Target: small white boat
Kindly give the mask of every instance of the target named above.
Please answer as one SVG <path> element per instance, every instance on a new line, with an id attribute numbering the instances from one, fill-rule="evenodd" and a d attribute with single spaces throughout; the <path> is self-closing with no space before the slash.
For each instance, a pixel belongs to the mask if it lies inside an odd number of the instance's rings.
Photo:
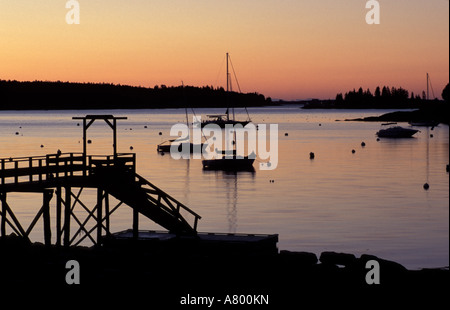
<path id="1" fill-rule="evenodd" d="M 381 129 L 375 134 L 379 137 L 390 138 L 411 138 L 414 134 L 418 132 L 418 130 L 408 128 L 404 128 L 400 126 L 394 126 L 396 127 L 392 127 L 385 129 Z"/>

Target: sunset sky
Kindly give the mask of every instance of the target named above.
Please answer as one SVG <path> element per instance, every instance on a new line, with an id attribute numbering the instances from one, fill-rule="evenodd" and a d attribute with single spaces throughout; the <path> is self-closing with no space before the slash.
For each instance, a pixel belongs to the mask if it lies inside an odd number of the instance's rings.
<path id="1" fill-rule="evenodd" d="M 426 72 L 430 74 L 435 95 L 440 98 L 441 92 L 449 80 L 449 0 L 381 0 L 381 25 L 369 25 L 365 23 L 366 0 L 230 0 L 226 1 L 206 0 L 116 0 L 101 1 L 80 0 L 80 25 L 66 24 L 66 0 L 0 0 L 0 79 L 116 83 L 151 87 L 162 84 L 169 85 L 204 85 L 225 86 L 225 53 L 229 52 L 243 92 L 258 92 L 270 97 L 283 99 L 334 98 L 337 93 L 360 87 L 373 89 L 378 85 L 401 87 L 419 93 L 426 88 Z"/>

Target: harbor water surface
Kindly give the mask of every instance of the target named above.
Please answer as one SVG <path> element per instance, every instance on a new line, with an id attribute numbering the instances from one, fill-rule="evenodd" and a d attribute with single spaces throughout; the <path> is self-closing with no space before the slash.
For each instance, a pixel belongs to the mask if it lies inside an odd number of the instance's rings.
<path id="1" fill-rule="evenodd" d="M 411 139 L 377 139 L 375 133 L 382 127 L 380 122 L 353 122 L 335 121 L 384 114 L 390 110 L 302 110 L 297 105 L 248 109 L 254 124 L 278 124 L 278 168 L 270 171 L 259 170 L 257 161 L 254 172 L 237 172 L 203 171 L 201 160 L 173 160 L 169 154 L 157 154 L 156 145 L 170 138 L 170 129 L 174 124 L 186 122 L 184 109 L 164 110 L 60 111 L 0 111 L 0 158 L 43 155 L 58 152 L 82 152 L 82 126 L 71 117 L 92 114 L 110 114 L 129 118 L 118 123 L 118 152 L 136 152 L 138 173 L 201 215 L 198 230 L 208 232 L 279 233 L 278 249 L 319 253 L 325 251 L 348 252 L 358 256 L 365 253 L 396 261 L 411 269 L 449 266 L 449 175 L 446 169 L 449 156 L 449 125 L 440 125 L 433 129 L 424 127 Z M 42 204 L 41 194 L 9 193 L 8 202 L 22 222 L 30 224 Z M 106 124 L 98 122 L 89 129 L 88 136 L 92 141 L 88 146 L 88 153 L 94 155 L 112 154 L 112 131 Z M 111 231 L 118 231 L 131 228 L 132 209 L 122 206 L 111 216 Z M 95 205 L 96 191 L 86 189 L 80 194 L 84 203 Z M 140 216 L 140 229 L 162 229 L 149 220 Z M 32 241 L 43 241 L 42 225 L 37 225 L 31 236 Z M 224 113 L 223 109 L 194 109 L 197 115 Z M 87 214 L 81 207 L 77 212 L 84 219 Z M 423 188 L 425 182 L 431 187 L 427 190 Z M 310 151 L 316 156 L 310 160 Z"/>

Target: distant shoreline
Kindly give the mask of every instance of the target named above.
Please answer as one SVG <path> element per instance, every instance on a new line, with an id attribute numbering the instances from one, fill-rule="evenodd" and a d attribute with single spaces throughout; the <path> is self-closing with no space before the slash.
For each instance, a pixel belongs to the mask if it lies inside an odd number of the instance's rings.
<path id="1" fill-rule="evenodd" d="M 399 111 L 387 113 L 380 116 L 374 116 L 362 118 L 350 119 L 345 119 L 345 121 L 352 121 L 375 122 L 413 122 L 432 121 L 436 121 L 445 124 L 449 125 L 449 108 L 447 104 L 439 107 L 427 108 L 429 109 L 424 108 L 412 111 Z"/>
<path id="2" fill-rule="evenodd" d="M 381 98 L 377 101 L 371 102 L 356 100 L 349 102 L 329 99 L 325 100 L 314 99 L 289 101 L 285 100 L 274 100 L 259 93 L 247 93 L 227 92 L 221 87 L 205 86 L 201 87 L 187 86 L 173 86 L 157 85 L 152 88 L 102 83 L 84 83 L 36 81 L 26 82 L 0 80 L 0 110 L 13 110 L 17 111 L 32 110 L 93 110 L 140 109 L 202 108 L 252 107 L 275 106 L 302 105 L 301 109 L 353 109 L 357 110 L 372 109 L 416 109 L 443 104 L 443 101 L 435 100 L 409 99 L 399 102 Z"/>
<path id="3" fill-rule="evenodd" d="M 218 107 L 259 107 L 273 104 L 271 99 L 257 93 L 247 93 L 227 92 L 221 87 L 215 88 L 211 86 L 198 87 L 190 86 L 177 86 L 169 87 L 162 85 L 151 88 L 101 83 L 46 82 L 40 81 L 28 82 L 8 81 L 0 80 L 0 110 L 83 110 L 106 109 L 154 109 Z"/>

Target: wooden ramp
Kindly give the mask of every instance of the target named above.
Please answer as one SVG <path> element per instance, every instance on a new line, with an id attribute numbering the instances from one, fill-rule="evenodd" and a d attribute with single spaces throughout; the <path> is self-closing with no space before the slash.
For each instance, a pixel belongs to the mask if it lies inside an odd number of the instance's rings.
<path id="1" fill-rule="evenodd" d="M 138 233 L 138 215 L 141 214 L 165 228 L 171 233 L 178 235 L 196 235 L 198 221 L 201 217 L 186 206 L 136 173 L 135 168 L 135 153 L 118 154 L 107 156 L 87 156 L 83 153 L 70 153 L 68 154 L 52 154 L 44 156 L 0 159 L 0 166 L 1 236 L 5 236 L 7 223 L 16 234 L 28 239 L 29 235 L 39 218 L 43 217 L 45 244 L 51 243 L 50 219 L 50 201 L 56 192 L 56 244 L 61 244 L 63 236 L 64 245 L 79 244 L 82 240 L 88 238 L 95 244 L 99 244 L 103 232 L 109 236 L 109 217 L 120 205 L 125 204 L 133 209 L 133 228 L 136 238 Z M 7 194 L 11 192 L 27 192 L 44 193 L 43 204 L 29 227 L 25 229 L 15 215 L 14 208 L 8 204 Z M 81 202 L 79 198 L 83 188 L 97 188 L 97 204 L 90 208 Z M 88 217 L 83 221 L 78 218 L 73 211 L 77 203 L 87 211 Z M 110 209 L 108 195 L 115 197 L 121 203 Z M 70 231 L 72 220 L 78 224 L 78 230 L 72 235 Z M 96 221 L 96 225 L 88 231 L 86 223 L 91 219 Z M 76 243 L 76 236 L 83 232 L 83 237 Z M 97 230 L 97 241 L 91 234 Z M 79 192 L 73 192 L 72 188 L 79 188 Z"/>

